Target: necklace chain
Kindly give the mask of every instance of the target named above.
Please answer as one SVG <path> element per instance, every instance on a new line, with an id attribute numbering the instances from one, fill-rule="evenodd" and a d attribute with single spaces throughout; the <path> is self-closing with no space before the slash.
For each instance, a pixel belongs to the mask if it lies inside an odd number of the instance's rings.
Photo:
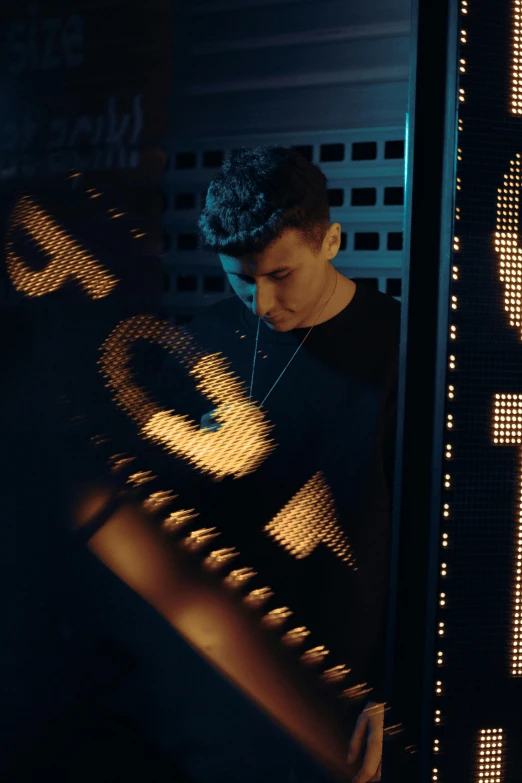
<path id="1" fill-rule="evenodd" d="M 282 371 L 264 398 L 260 405 L 262 407 L 273 390 L 286 371 L 308 337 L 322 314 L 331 300 L 337 288 L 338 276 L 336 272 L 335 284 L 332 293 L 319 313 L 314 322 Z M 258 321 L 252 369 L 249 398 L 250 403 L 252 400 L 252 395 L 258 349 L 261 318 L 259 318 Z"/>

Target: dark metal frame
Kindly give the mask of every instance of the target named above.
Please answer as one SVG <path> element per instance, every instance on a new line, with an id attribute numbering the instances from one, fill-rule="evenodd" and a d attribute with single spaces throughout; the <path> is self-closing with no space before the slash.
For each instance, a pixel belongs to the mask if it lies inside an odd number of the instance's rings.
<path id="1" fill-rule="evenodd" d="M 449 298 L 453 233 L 458 93 L 458 0 L 413 0 L 409 103 L 407 119 L 403 281 L 397 448 L 391 560 L 391 588 L 387 662 L 391 704 L 396 719 L 399 715 L 405 730 L 401 744 L 410 746 L 403 764 L 393 755 L 385 759 L 384 781 L 426 783 L 432 780 L 435 660 L 437 595 L 440 548 L 440 532 L 446 372 L 449 320 Z"/>

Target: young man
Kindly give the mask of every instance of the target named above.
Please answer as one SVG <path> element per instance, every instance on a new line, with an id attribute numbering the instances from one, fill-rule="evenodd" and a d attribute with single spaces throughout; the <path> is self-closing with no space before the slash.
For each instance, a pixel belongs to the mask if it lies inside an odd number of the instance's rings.
<path id="1" fill-rule="evenodd" d="M 332 265 L 341 244 L 341 225 L 330 221 L 326 176 L 294 150 L 277 147 L 240 150 L 233 154 L 210 185 L 198 227 L 205 247 L 217 254 L 236 296 L 202 309 L 188 328 L 207 353 L 224 356 L 249 391 L 248 401 L 265 412 L 273 428 L 274 448 L 251 475 L 219 484 L 199 494 L 207 496 L 208 516 L 232 532 L 263 578 L 278 585 L 279 598 L 310 631 L 310 638 L 331 650 L 331 665 L 343 663 L 349 674 L 346 683 L 368 697 L 367 708 L 361 714 L 350 745 L 351 759 L 364 752 L 364 763 L 356 782 L 380 780 L 384 705 L 384 672 L 389 554 L 389 532 L 395 444 L 396 392 L 399 343 L 400 304 L 394 299 L 345 277 Z M 227 420 L 227 404 L 208 411 L 208 399 L 185 400 L 172 363 L 168 363 L 164 375 L 175 407 L 201 419 L 202 430 L 218 431 Z"/>

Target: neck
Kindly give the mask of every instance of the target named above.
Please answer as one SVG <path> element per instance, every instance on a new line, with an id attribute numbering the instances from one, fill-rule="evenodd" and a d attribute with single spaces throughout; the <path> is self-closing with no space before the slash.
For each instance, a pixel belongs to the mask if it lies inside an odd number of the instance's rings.
<path id="1" fill-rule="evenodd" d="M 299 325 L 299 328 L 305 328 L 324 323 L 337 315 L 348 305 L 353 298 L 357 285 L 332 267 L 333 275 L 328 273 L 324 293 L 317 307 L 307 319 Z M 332 298 L 328 303 L 328 297 Z M 324 306 L 323 313 L 320 312 Z M 322 314 L 317 318 L 318 313 Z"/>
<path id="2" fill-rule="evenodd" d="M 319 306 L 316 311 L 314 320 L 316 324 L 328 320 L 331 316 L 332 304 L 336 298 L 336 295 L 339 287 L 340 277 L 334 267 L 330 265 L 332 271 L 327 273 L 327 279 L 325 285 L 325 290 Z"/>

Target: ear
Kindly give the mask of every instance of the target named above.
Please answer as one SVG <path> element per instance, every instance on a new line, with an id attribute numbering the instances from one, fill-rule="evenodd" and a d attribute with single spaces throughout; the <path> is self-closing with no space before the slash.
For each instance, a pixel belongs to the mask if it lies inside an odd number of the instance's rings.
<path id="1" fill-rule="evenodd" d="M 325 238 L 325 247 L 327 255 L 327 259 L 330 261 L 335 258 L 339 251 L 341 243 L 341 224 L 337 222 L 331 224 Z"/>

